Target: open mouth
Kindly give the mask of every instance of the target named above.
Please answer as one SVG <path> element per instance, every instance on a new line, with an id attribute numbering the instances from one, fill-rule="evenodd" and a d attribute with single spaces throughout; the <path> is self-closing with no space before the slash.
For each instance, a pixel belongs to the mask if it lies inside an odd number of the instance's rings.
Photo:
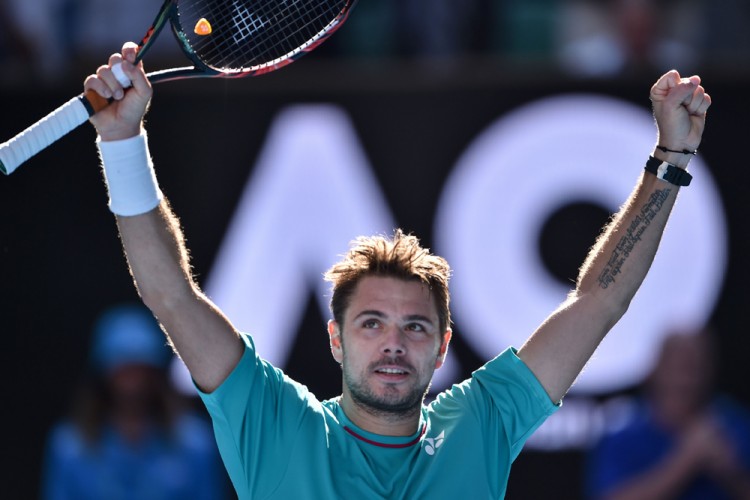
<path id="1" fill-rule="evenodd" d="M 388 383 L 399 383 L 408 380 L 412 372 L 407 368 L 399 366 L 389 365 L 377 367 L 373 370 L 374 374 L 381 382 Z"/>
<path id="2" fill-rule="evenodd" d="M 390 375 L 407 375 L 408 373 L 406 370 L 398 368 L 379 368 L 375 370 L 377 374 L 378 373 Z"/>

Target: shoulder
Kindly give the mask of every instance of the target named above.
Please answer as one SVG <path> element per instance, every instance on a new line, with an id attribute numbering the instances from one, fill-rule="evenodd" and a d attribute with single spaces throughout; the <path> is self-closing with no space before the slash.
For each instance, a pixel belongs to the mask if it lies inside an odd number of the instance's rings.
<path id="1" fill-rule="evenodd" d="M 526 364 L 518 357 L 516 349 L 510 347 L 472 373 L 470 378 L 448 390 L 444 394 L 451 397 L 465 398 L 477 401 L 483 399 L 487 404 L 491 404 L 501 409 L 513 406 L 517 411 L 521 406 L 525 409 L 538 411 L 548 416 L 556 411 L 560 405 L 552 402 L 540 382 Z"/>

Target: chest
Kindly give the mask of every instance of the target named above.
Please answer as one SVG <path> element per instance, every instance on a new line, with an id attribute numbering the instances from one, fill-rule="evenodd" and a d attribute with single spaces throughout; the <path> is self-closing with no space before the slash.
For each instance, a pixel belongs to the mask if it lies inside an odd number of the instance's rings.
<path id="1" fill-rule="evenodd" d="M 351 498 L 360 500 L 371 499 L 468 498 L 478 499 L 503 497 L 510 468 L 509 450 L 502 451 L 502 445 L 471 426 L 434 422 L 429 425 L 421 439 L 409 446 L 402 447 L 384 446 L 364 441 L 345 432 L 331 434 L 325 449 L 309 448 L 307 444 L 296 451 L 290 459 L 289 472 L 273 498 Z"/>

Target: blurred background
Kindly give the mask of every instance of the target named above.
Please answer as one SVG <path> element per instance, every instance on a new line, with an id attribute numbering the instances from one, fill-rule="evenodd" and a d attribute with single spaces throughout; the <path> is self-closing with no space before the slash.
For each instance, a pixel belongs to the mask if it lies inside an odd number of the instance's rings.
<path id="1" fill-rule="evenodd" d="M 747 197 L 750 175 L 743 164 L 748 133 L 750 66 L 750 3 L 742 0 L 361 0 L 346 25 L 317 51 L 282 71 L 245 80 L 172 82 L 157 86 L 147 125 L 160 183 L 182 221 L 198 279 L 241 328 L 259 336 L 262 353 L 324 399 L 340 391 L 340 375 L 327 350 L 325 294 L 320 275 L 356 234 L 406 228 L 453 263 L 455 331 L 451 359 L 434 385 L 436 390 L 462 379 L 505 346 L 520 343 L 565 294 L 598 230 L 631 189 L 655 139 L 647 91 L 660 75 L 673 67 L 685 75 L 699 73 L 715 101 L 699 156 L 693 162 L 694 183 L 682 193 L 653 272 L 626 318 L 599 352 L 560 411 L 531 441 L 514 466 L 507 498 L 586 498 L 589 453 L 605 434 L 626 424 L 659 357 L 662 339 L 672 333 L 710 330 L 717 358 L 711 388 L 743 406 L 750 403 L 746 309 L 749 305 L 744 258 L 749 252 Z M 86 124 L 0 181 L 4 217 L 0 218 L 0 329 L 3 335 L 2 364 L 9 391 L 2 416 L 6 464 L 3 470 L 4 498 L 39 498 L 49 433 L 72 411 L 80 383 L 90 375 L 90 350 L 98 317 L 113 305 L 137 300 L 120 248 L 97 163 L 93 129 Z M 139 40 L 161 4 L 160 0 L 4 0 L 0 5 L 0 139 L 6 140 L 81 91 L 82 80 L 128 40 Z M 173 39 L 166 32 L 146 58 L 147 70 L 185 64 Z M 177 362 L 170 378 L 194 413 L 206 418 Z M 491 266 L 478 266 L 485 254 L 497 257 Z"/>

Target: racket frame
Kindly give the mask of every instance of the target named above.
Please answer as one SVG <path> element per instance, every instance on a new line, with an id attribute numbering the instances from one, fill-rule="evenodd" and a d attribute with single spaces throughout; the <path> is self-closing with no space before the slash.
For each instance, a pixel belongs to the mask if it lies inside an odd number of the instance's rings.
<path id="1" fill-rule="evenodd" d="M 152 44 L 158 34 L 169 21 L 173 33 L 184 54 L 195 66 L 190 66 L 159 70 L 147 73 L 147 77 L 151 83 L 170 81 L 199 77 L 214 78 L 241 78 L 249 76 L 257 76 L 271 72 L 288 65 L 314 50 L 343 25 L 358 0 L 347 0 L 338 15 L 316 34 L 300 46 L 286 54 L 273 60 L 261 64 L 234 70 L 219 70 L 204 63 L 196 53 L 189 41 L 179 16 L 178 0 L 165 0 L 163 5 L 153 24 L 140 43 L 136 61 L 140 61 Z"/>

